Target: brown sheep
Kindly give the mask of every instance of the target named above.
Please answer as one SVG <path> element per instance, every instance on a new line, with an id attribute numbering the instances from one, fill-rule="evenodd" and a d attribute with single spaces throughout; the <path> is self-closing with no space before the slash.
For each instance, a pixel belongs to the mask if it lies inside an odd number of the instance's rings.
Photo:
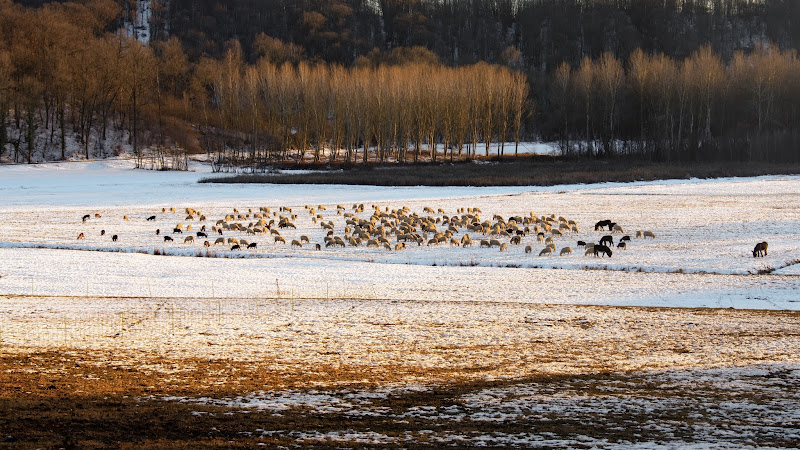
<path id="1" fill-rule="evenodd" d="M 78 240 L 86 239 L 85 238 L 85 236 L 83 232 L 82 232 L 78 234 L 77 239 Z"/>
<path id="2" fill-rule="evenodd" d="M 525 248 L 525 253 L 527 254 L 532 252 L 532 246 L 528 245 Z"/>

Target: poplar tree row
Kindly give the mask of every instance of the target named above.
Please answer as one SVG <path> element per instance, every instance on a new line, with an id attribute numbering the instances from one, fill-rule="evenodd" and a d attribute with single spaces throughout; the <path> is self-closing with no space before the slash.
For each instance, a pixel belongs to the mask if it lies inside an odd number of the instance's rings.
<path id="1" fill-rule="evenodd" d="M 453 68 L 430 64 L 346 68 L 336 65 L 300 63 L 276 65 L 264 59 L 252 66 L 244 64 L 238 47 L 233 47 L 216 65 L 211 85 L 217 121 L 207 123 L 206 146 L 212 148 L 221 167 L 241 164 L 266 165 L 274 161 L 363 163 L 393 161 L 434 161 L 474 158 L 480 147 L 488 157 L 492 141 L 500 144 L 499 156 L 503 156 L 506 139 L 519 143 L 524 117 L 531 111 L 527 81 L 524 75 L 504 67 L 484 64 Z"/>
<path id="2" fill-rule="evenodd" d="M 799 161 L 800 154 L 800 60 L 794 50 L 784 51 L 769 43 L 760 43 L 752 53 L 737 52 L 727 64 L 706 45 L 685 59 L 678 60 L 663 54 L 650 55 L 636 49 L 625 64 L 607 52 L 596 60 L 585 58 L 577 68 L 564 63 L 552 74 L 548 89 L 552 115 L 546 127 L 559 142 L 563 153 L 610 156 L 622 153 L 639 155 L 658 160 L 764 160 Z"/>

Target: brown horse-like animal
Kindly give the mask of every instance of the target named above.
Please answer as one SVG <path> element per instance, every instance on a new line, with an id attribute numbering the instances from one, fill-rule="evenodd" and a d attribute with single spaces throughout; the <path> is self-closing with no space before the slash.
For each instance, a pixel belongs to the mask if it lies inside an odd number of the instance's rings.
<path id="1" fill-rule="evenodd" d="M 762 257 L 767 255 L 767 252 L 768 244 L 765 240 L 764 242 L 757 243 L 753 251 L 753 257 Z"/>

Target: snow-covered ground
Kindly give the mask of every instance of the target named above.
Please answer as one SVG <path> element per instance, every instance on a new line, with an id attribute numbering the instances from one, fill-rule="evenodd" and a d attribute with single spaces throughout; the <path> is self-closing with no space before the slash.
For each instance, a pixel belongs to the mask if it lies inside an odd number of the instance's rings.
<path id="1" fill-rule="evenodd" d="M 656 382 L 681 391 L 685 400 L 640 398 L 626 390 L 585 396 L 602 381 L 570 391 L 529 383 L 472 392 L 451 409 L 393 411 L 395 421 L 434 416 L 443 423 L 464 420 L 498 422 L 566 414 L 597 423 L 596 411 L 660 413 L 678 407 L 694 411 L 694 439 L 670 434 L 676 423 L 655 418 L 645 425 L 663 429 L 666 443 L 718 445 L 737 433 L 773 437 L 797 426 L 797 397 L 781 392 L 798 378 L 800 287 L 800 176 L 532 187 L 381 187 L 200 184 L 196 181 L 211 174 L 206 166 L 194 163 L 190 172 L 135 171 L 130 160 L 0 166 L 0 348 L 9 353 L 59 348 L 113 352 L 118 364 L 144 364 L 142 355 L 246 362 L 298 374 L 324 366 L 365 367 L 395 393 L 457 378 L 506 380 L 542 374 L 650 373 L 642 383 Z M 570 245 L 574 253 L 563 256 L 536 256 L 545 245 L 529 234 L 503 252 L 495 248 L 412 245 L 400 251 L 360 247 L 313 249 L 326 234 L 303 206 L 310 205 L 342 236 L 346 223 L 335 207 L 364 203 L 366 209 L 356 217 L 368 218 L 374 205 L 384 211 L 404 207 L 423 216 L 426 206 L 454 216 L 459 208 L 480 208 L 482 218 L 555 214 L 577 222 L 580 232 L 554 237 L 558 251 Z M 257 242 L 257 249 L 232 251 L 229 244 L 203 248 L 203 239 L 186 245 L 184 239 L 228 214 L 268 207 L 279 213 L 280 206 L 292 207 L 297 228 L 280 231 L 288 242 L 307 234 L 312 242 L 300 248 L 274 242 L 272 236 L 225 231 L 225 236 Z M 334 411 L 344 408 L 354 414 L 388 414 L 361 398 L 375 392 L 341 393 L 277 390 L 221 399 L 167 399 L 279 411 L 287 405 Z M 592 436 L 568 438 L 533 431 L 529 434 L 457 436 L 444 432 L 424 438 L 429 442 L 459 445 L 506 445 L 607 446 Z M 613 234 L 615 244 L 624 233 L 633 236 L 625 250 L 615 248 L 612 258 L 585 256 L 577 240 L 596 242 L 609 231 L 594 231 L 594 223 L 605 218 L 619 223 L 626 232 Z M 392 443 L 394 438 L 344 430 L 339 434 L 296 436 L 309 442 Z M 698 410 L 691 390 L 699 382 L 715 392 L 732 391 L 732 400 L 722 403 L 710 396 Z M 736 399 L 736 392 L 755 389 L 770 395 L 768 406 Z M 769 241 L 769 256 L 753 259 L 752 248 L 759 241 Z M 713 424 L 721 415 L 740 431 L 717 430 Z M 199 209 L 208 220 L 186 220 L 186 207 Z M 782 421 L 777 427 L 759 425 L 768 413 Z M 655 239 L 635 238 L 636 230 L 653 231 Z M 170 233 L 179 223 L 188 233 Z M 736 435 L 740 446 L 753 442 Z"/>
<path id="2" fill-rule="evenodd" d="M 798 266 L 800 255 L 800 177 L 794 176 L 536 187 L 414 187 L 396 188 L 353 186 L 198 184 L 196 180 L 209 175 L 207 167 L 194 164 L 192 172 L 154 172 L 133 170 L 129 160 L 0 166 L 0 256 L 0 294 L 83 295 L 95 295 L 144 295 L 143 280 L 150 280 L 147 292 L 157 296 L 211 297 L 214 279 L 214 296 L 242 298 L 273 293 L 276 278 L 281 289 L 302 297 L 324 297 L 332 290 L 380 298 L 456 300 L 463 299 L 546 303 L 786 309 L 800 309 Z M 480 208 L 482 221 L 495 216 L 557 215 L 576 221 L 580 232 L 555 237 L 556 253 L 569 246 L 573 254 L 562 256 L 537 256 L 544 245 L 532 234 L 502 253 L 496 248 L 413 245 L 399 251 L 361 247 L 325 248 L 325 231 L 303 207 L 326 205 L 321 221 L 334 221 L 336 235 L 344 235 L 345 218 L 336 211 L 338 203 L 350 209 L 355 202 L 367 206 L 357 217 L 366 218 L 372 213 L 371 205 L 390 210 L 405 206 L 422 216 L 426 206 L 455 216 L 457 208 Z M 293 207 L 296 229 L 280 230 L 288 243 L 307 234 L 313 244 L 298 248 L 274 242 L 274 237 L 227 230 L 224 236 L 256 242 L 258 249 L 231 251 L 228 244 L 204 248 L 201 242 L 219 237 L 207 229 L 236 208 L 244 214 L 260 207 Z M 596 220 L 610 219 L 621 225 L 632 238 L 626 250 L 615 248 L 612 258 L 585 256 L 576 241 L 596 242 L 609 231 L 593 231 Z M 185 207 L 199 209 L 207 218 L 207 222 L 186 221 Z M 184 239 L 205 225 L 210 236 L 185 245 Z M 768 257 L 752 258 L 754 244 L 769 241 Z M 170 231 L 179 224 L 194 226 L 190 233 L 174 234 Z M 636 230 L 651 230 L 656 239 L 635 238 Z M 245 226 L 257 220 L 252 215 L 240 222 Z M 236 277 L 219 277 L 220 273 L 242 273 Z M 313 242 L 323 244 L 321 251 L 314 250 Z M 475 241 L 489 237 L 471 233 Z M 534 249 L 529 255 L 523 251 L 528 244 Z M 624 233 L 614 233 L 615 244 Z M 165 233 L 175 241 L 164 242 Z"/>

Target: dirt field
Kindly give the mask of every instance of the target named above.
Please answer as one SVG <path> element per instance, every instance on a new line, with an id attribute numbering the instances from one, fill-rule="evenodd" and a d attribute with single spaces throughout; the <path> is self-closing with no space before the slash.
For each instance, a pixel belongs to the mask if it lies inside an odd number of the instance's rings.
<path id="1" fill-rule="evenodd" d="M 0 375 L 0 448 L 127 448 L 244 447 L 267 446 L 408 447 L 443 446 L 604 447 L 650 443 L 661 445 L 793 446 L 800 437 L 800 396 L 794 388 L 800 380 L 800 312 L 709 309 L 630 308 L 504 304 L 478 304 L 474 307 L 495 309 L 499 319 L 456 324 L 435 316 L 427 320 L 410 315 L 395 324 L 363 311 L 347 318 L 330 313 L 331 326 L 315 334 L 273 341 L 271 350 L 257 357 L 244 355 L 240 358 L 179 357 L 167 348 L 136 349 L 133 344 L 67 347 L 3 346 Z M 346 334 L 351 325 L 368 334 L 358 347 L 320 357 L 320 344 Z M 464 345 L 437 345 L 441 333 L 459 333 Z M 470 335 L 488 336 L 493 342 L 477 346 Z M 211 335 L 207 345 L 217 345 Z"/>

